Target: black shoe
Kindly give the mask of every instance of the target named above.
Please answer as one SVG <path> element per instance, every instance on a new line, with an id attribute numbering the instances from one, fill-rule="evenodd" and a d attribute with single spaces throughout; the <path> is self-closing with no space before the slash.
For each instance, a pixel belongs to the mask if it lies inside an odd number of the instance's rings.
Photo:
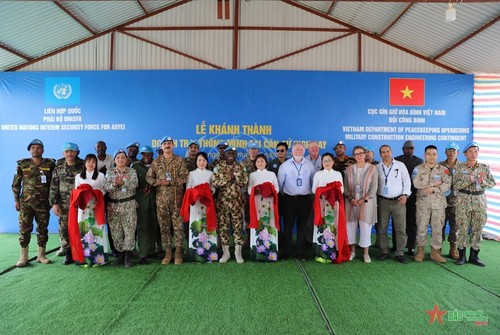
<path id="1" fill-rule="evenodd" d="M 146 257 L 141 258 L 139 260 L 139 264 L 144 265 L 146 265 L 150 263 L 148 262 Z"/>
<path id="2" fill-rule="evenodd" d="M 396 261 L 398 261 L 398 262 L 403 264 L 407 264 L 408 262 L 407 258 L 401 255 L 402 256 L 396 256 Z"/>
<path id="3" fill-rule="evenodd" d="M 470 248 L 470 251 L 469 262 L 473 264 L 481 267 L 485 267 L 485 265 L 478 257 L 479 251 L 481 250 L 477 250 L 477 251 L 472 248 Z"/>
<path id="4" fill-rule="evenodd" d="M 457 265 L 461 265 L 465 264 L 466 260 L 466 250 L 465 248 L 463 249 L 458 249 L 459 255 L 459 257 L 457 261 L 456 262 Z"/>
<path id="5" fill-rule="evenodd" d="M 407 255 L 411 256 L 415 256 L 415 252 L 413 248 L 408 248 L 408 250 Z"/>
<path id="6" fill-rule="evenodd" d="M 114 260 L 114 265 L 122 265 L 124 262 L 124 252 L 120 252 L 116 251 L 117 256 L 116 257 L 115 262 Z"/>
<path id="7" fill-rule="evenodd" d="M 284 261 L 288 260 L 289 259 L 289 255 L 285 253 L 283 253 L 280 257 L 281 260 Z"/>
<path id="8" fill-rule="evenodd" d="M 305 255 L 300 254 L 297 254 L 295 258 L 300 261 L 303 262 L 307 261 L 305 260 L 307 259 L 303 256 Z"/>
<path id="9" fill-rule="evenodd" d="M 125 268 L 130 268 L 132 265 L 131 259 L 132 257 L 132 252 L 130 251 L 125 251 L 124 254 L 125 254 L 124 259 L 124 264 Z"/>
<path id="10" fill-rule="evenodd" d="M 396 251 L 396 247 L 392 246 L 394 247 L 391 247 L 390 251 L 392 252 Z"/>
<path id="11" fill-rule="evenodd" d="M 384 253 L 380 255 L 379 258 L 380 261 L 384 261 L 388 259 L 389 258 L 389 254 L 385 253 Z"/>
<path id="12" fill-rule="evenodd" d="M 65 258 L 62 264 L 64 265 L 68 265 L 74 262 L 72 258 L 71 249 L 67 249 L 65 254 Z"/>

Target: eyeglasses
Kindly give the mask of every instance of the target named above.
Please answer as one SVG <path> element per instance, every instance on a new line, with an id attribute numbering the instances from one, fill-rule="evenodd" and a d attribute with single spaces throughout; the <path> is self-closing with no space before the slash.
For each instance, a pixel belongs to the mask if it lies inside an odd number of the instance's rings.
<path id="1" fill-rule="evenodd" d="M 285 150 L 278 150 L 277 148 L 276 152 L 281 153 L 287 151 Z"/>
<path id="2" fill-rule="evenodd" d="M 354 156 L 361 156 L 365 154 L 365 152 L 357 152 L 359 153 L 354 153 Z"/>

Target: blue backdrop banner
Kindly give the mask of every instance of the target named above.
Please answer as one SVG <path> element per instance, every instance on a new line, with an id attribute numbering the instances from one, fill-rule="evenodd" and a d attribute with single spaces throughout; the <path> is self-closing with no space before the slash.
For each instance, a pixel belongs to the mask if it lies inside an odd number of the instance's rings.
<path id="1" fill-rule="evenodd" d="M 448 75 L 393 73 L 314 72 L 309 71 L 93 71 L 71 72 L 0 72 L 0 139 L 6 155 L 0 169 L 0 232 L 17 232 L 17 214 L 10 189 L 17 160 L 30 156 L 25 147 L 34 138 L 40 138 L 45 144 L 44 157 L 62 158 L 61 144 L 66 141 L 78 143 L 83 158 L 87 153 L 95 153 L 95 143 L 100 140 L 106 141 L 109 153 L 132 142 L 158 147 L 161 138 L 168 135 L 175 139 L 176 153 L 184 157 L 190 140 L 196 140 L 212 160 L 216 155 L 215 145 L 222 140 L 228 140 L 230 144 L 239 148 L 239 159 L 244 158 L 248 142 L 257 142 L 263 152 L 273 158 L 276 144 L 281 141 L 318 141 L 322 152 L 333 152 L 333 146 L 340 140 L 345 143 L 349 155 L 354 145 L 371 145 L 377 152 L 380 145 L 389 144 L 393 149 L 394 156 L 399 155 L 404 141 L 412 140 L 415 145 L 415 155 L 422 156 L 425 145 L 434 144 L 439 147 L 440 159 L 444 159 L 444 147 L 452 140 L 462 147 L 472 139 L 472 113 L 473 75 Z M 57 231 L 57 219 L 52 214 L 50 228 L 51 233 Z"/>

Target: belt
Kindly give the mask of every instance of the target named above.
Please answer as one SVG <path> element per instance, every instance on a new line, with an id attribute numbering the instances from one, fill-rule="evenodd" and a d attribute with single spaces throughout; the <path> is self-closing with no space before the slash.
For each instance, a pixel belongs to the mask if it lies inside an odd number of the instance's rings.
<path id="1" fill-rule="evenodd" d="M 377 196 L 386 200 L 395 201 L 393 200 L 397 200 L 403 195 L 400 195 L 396 197 L 391 198 L 385 197 L 381 195 L 377 195 Z"/>
<path id="2" fill-rule="evenodd" d="M 460 188 L 459 192 L 462 193 L 470 195 L 482 195 L 486 192 L 484 190 L 476 191 L 469 191 L 461 189 Z"/>
<path id="3" fill-rule="evenodd" d="M 301 194 L 297 195 L 291 195 L 284 193 L 285 196 L 297 198 L 302 197 L 308 197 L 309 195 L 310 194 L 300 195 Z"/>
<path id="4" fill-rule="evenodd" d="M 120 199 L 109 199 L 109 202 L 112 203 L 121 203 L 130 201 L 135 199 L 135 196 L 129 196 L 131 197 Z"/>

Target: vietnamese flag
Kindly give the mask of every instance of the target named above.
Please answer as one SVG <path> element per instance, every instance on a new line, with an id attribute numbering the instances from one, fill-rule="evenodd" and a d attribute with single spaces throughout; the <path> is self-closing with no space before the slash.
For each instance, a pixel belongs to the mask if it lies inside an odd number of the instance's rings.
<path id="1" fill-rule="evenodd" d="M 392 106 L 425 106 L 425 79 L 405 78 L 389 78 L 389 104 Z"/>

